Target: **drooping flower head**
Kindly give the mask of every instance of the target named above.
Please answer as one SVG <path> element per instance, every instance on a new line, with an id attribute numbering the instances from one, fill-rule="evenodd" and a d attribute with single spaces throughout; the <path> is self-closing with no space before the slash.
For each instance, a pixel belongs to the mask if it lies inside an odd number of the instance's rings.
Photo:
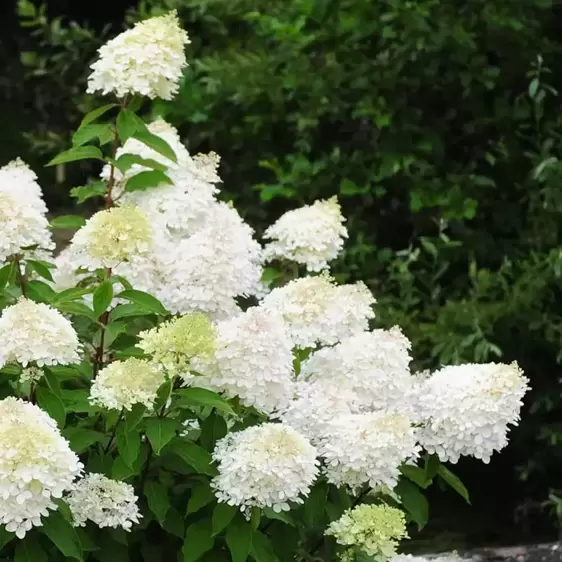
<path id="1" fill-rule="evenodd" d="M 436 453 L 442 461 L 457 462 L 461 455 L 471 455 L 488 463 L 494 451 L 499 451 L 507 445 L 507 433 L 510 425 L 517 425 L 523 397 L 528 389 L 528 380 L 516 364 L 468 364 L 444 367 L 429 377 L 420 385 L 418 402 L 421 417 L 426 421 L 420 433 L 420 442 L 429 453 Z"/>
<path id="2" fill-rule="evenodd" d="M 93 71 L 88 80 L 88 93 L 102 92 L 103 94 L 114 93 L 118 98 L 138 94 L 152 99 L 157 98 L 169 100 L 177 93 L 183 70 L 187 65 L 184 48 L 190 42 L 187 33 L 181 29 L 177 14 L 174 10 L 166 15 L 152 18 L 138 23 L 132 28 L 122 33 L 104 45 L 99 50 L 99 59 L 91 65 Z"/>
<path id="3" fill-rule="evenodd" d="M 203 374 L 210 376 L 208 385 L 218 391 L 224 392 L 229 397 L 239 396 L 243 404 L 268 412 L 287 405 L 292 393 L 293 359 L 292 344 L 280 317 L 260 307 L 252 307 L 244 313 L 229 320 L 219 322 L 217 328 L 217 346 L 213 361 L 207 370 L 203 368 Z"/>
<path id="4" fill-rule="evenodd" d="M 75 526 L 85 526 L 87 520 L 91 521 L 99 527 L 122 528 L 126 531 L 130 531 L 133 523 L 138 523 L 142 516 L 139 512 L 137 501 L 133 486 L 126 483 L 110 479 L 101 474 L 93 473 L 87 475 L 75 484 L 71 492 L 65 499 L 71 511 Z"/>
<path id="5" fill-rule="evenodd" d="M 153 362 L 159 365 L 171 376 L 181 375 L 186 383 L 194 378 L 190 373 L 191 363 L 195 357 L 202 358 L 210 358 L 214 352 L 216 345 L 216 337 L 215 330 L 207 316 L 196 312 L 165 322 L 150 330 L 141 332 L 139 336 L 140 340 L 138 346 L 146 353 L 152 356 Z"/>
<path id="6" fill-rule="evenodd" d="M 372 505 L 362 504 L 346 511 L 338 520 L 332 522 L 327 529 L 326 534 L 334 536 L 337 542 L 344 546 L 357 547 L 369 556 L 387 558 L 394 555 L 401 539 L 407 537 L 405 515 L 401 510 L 383 504 L 379 505 Z"/>
<path id="7" fill-rule="evenodd" d="M 318 276 L 306 277 L 294 280 L 282 287 L 273 289 L 262 301 L 262 306 L 281 315 L 288 329 L 294 345 L 300 348 L 313 347 L 318 343 L 332 345 L 345 338 L 366 330 L 368 326 L 368 320 L 374 317 L 372 306 L 376 301 L 365 285 L 360 282 L 353 285 L 336 285 L 328 275 L 323 274 Z"/>
<path id="8" fill-rule="evenodd" d="M 415 432 L 408 418 L 398 413 L 372 412 L 373 413 L 341 415 L 326 424 L 325 431 L 318 447 L 320 455 L 325 459 L 325 471 L 328 481 L 338 486 L 345 485 L 355 490 L 368 483 L 371 487 L 382 485 L 392 488 L 396 485 L 401 464 L 417 457 L 419 450 Z"/>
<path id="9" fill-rule="evenodd" d="M 123 361 L 115 361 L 100 370 L 91 387 L 90 396 L 92 403 L 97 404 L 109 409 L 123 409 L 130 410 L 134 404 L 144 404 L 148 409 L 152 408 L 159 388 L 165 381 L 165 374 L 156 365 L 137 358 L 130 358 Z"/>
<path id="10" fill-rule="evenodd" d="M 35 362 L 38 366 L 59 364 L 64 365 L 79 362 L 79 343 L 77 335 L 71 323 L 55 309 L 43 303 L 37 303 L 21 297 L 17 303 L 4 309 L 0 318 L 0 367 L 8 363 L 18 363 L 24 366 Z"/>
<path id="11" fill-rule="evenodd" d="M 123 206 L 100 211 L 92 216 L 87 222 L 85 226 L 76 233 L 71 243 L 74 250 L 77 265 L 90 269 L 105 268 L 112 268 L 138 254 L 142 255 L 148 253 L 152 246 L 152 230 L 149 220 L 141 210 L 131 206 Z"/>
<path id="12" fill-rule="evenodd" d="M 15 533 L 21 539 L 31 528 L 42 524 L 41 518 L 48 516 L 49 510 L 57 509 L 53 499 L 60 498 L 65 490 L 70 489 L 75 478 L 80 474 L 82 467 L 77 456 L 70 448 L 68 443 L 61 435 L 54 420 L 37 406 L 12 397 L 0 401 L 0 524 L 5 525 L 7 531 Z"/>
<path id="13" fill-rule="evenodd" d="M 239 506 L 243 512 L 251 506 L 270 507 L 277 512 L 290 510 L 289 502 L 302 503 L 302 497 L 307 496 L 318 473 L 318 465 L 315 448 L 300 434 L 293 429 L 282 424 L 267 423 L 262 425 L 250 427 L 237 433 L 231 433 L 217 443 L 212 456 L 218 466 L 219 474 L 212 482 L 217 498 L 221 502 Z"/>
<path id="14" fill-rule="evenodd" d="M 347 237 L 347 229 L 343 226 L 344 218 L 341 213 L 341 209 L 336 197 L 326 200 L 316 201 L 312 206 L 306 206 L 287 212 L 265 231 L 264 238 L 274 240 L 265 247 L 264 256 L 267 261 L 280 258 L 294 261 L 305 265 L 309 271 L 320 271 L 326 268 L 329 262 L 336 258 L 343 246 L 343 239 Z"/>

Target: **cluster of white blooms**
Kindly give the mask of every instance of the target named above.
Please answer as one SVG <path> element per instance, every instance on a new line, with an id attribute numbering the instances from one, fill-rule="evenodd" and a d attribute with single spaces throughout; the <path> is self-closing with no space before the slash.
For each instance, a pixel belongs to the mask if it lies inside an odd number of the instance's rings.
<path id="1" fill-rule="evenodd" d="M 217 342 L 214 360 L 208 368 L 201 371 L 211 378 L 206 385 L 231 397 L 238 396 L 243 404 L 251 406 L 268 413 L 288 405 L 293 389 L 293 361 L 292 344 L 281 319 L 273 313 L 259 307 L 252 307 L 239 316 L 219 323 L 217 327 Z"/>
<path id="2" fill-rule="evenodd" d="M 137 358 L 130 358 L 123 361 L 114 361 L 100 371 L 93 382 L 90 392 L 90 399 L 92 403 L 111 409 L 123 409 L 130 410 L 134 404 L 142 404 L 151 410 L 159 388 L 167 380 L 163 371 L 153 364 Z"/>
<path id="3" fill-rule="evenodd" d="M 146 215 L 138 208 L 131 206 L 123 206 L 100 211 L 93 215 L 86 223 L 74 236 L 71 243 L 71 247 L 76 265 L 82 267 L 93 270 L 100 268 L 113 268 L 137 255 L 145 255 L 152 249 L 152 231 L 150 223 Z"/>
<path id="4" fill-rule="evenodd" d="M 382 329 L 362 333 L 343 339 L 335 346 L 321 349 L 313 353 L 301 366 L 300 377 L 310 381 L 326 380 L 334 383 L 338 381 L 343 387 L 347 384 L 356 395 L 356 402 L 361 410 L 397 409 L 403 411 L 413 390 L 412 377 L 409 370 L 410 357 L 409 353 L 410 343 L 399 328 L 395 327 L 388 331 Z"/>
<path id="5" fill-rule="evenodd" d="M 215 351 L 216 345 L 216 333 L 208 318 L 204 314 L 196 312 L 165 322 L 150 330 L 144 331 L 139 334 L 140 341 L 138 345 L 143 351 L 151 356 L 153 362 L 161 367 L 170 376 L 180 375 L 186 384 L 191 382 L 198 377 L 190 372 L 194 358 L 206 363 Z"/>
<path id="6" fill-rule="evenodd" d="M 243 512 L 251 506 L 270 507 L 277 512 L 290 510 L 289 502 L 302 503 L 302 497 L 307 495 L 318 473 L 318 463 L 316 450 L 306 438 L 293 429 L 282 424 L 267 423 L 262 425 L 250 427 L 237 433 L 231 433 L 217 442 L 212 458 L 217 462 L 219 473 L 212 481 L 218 501 L 239 506 Z"/>
<path id="7" fill-rule="evenodd" d="M 23 538 L 32 527 L 41 525 L 41 517 L 48 516 L 48 510 L 57 508 L 52 499 L 61 498 L 64 492 L 70 488 L 75 478 L 81 473 L 82 467 L 76 454 L 72 452 L 67 442 L 61 435 L 54 420 L 36 406 L 15 398 L 10 397 L 0 401 L 0 524 L 5 525 L 7 531 L 16 533 L 19 538 Z"/>
<path id="8" fill-rule="evenodd" d="M 122 98 L 130 94 L 139 94 L 153 99 L 158 98 L 169 100 L 177 93 L 183 70 L 187 65 L 184 49 L 189 42 L 187 33 L 180 27 L 178 17 L 174 11 L 166 15 L 149 19 L 138 23 L 131 29 L 122 33 L 98 49 L 100 57 L 91 67 L 93 71 L 88 80 L 88 93 L 100 91 L 104 94 L 113 93 Z"/>
<path id="9" fill-rule="evenodd" d="M 42 369 L 34 366 L 30 366 L 24 369 L 23 369 L 19 377 L 20 383 L 34 383 L 40 380 L 43 375 Z"/>
<path id="10" fill-rule="evenodd" d="M 24 366 L 35 362 L 38 366 L 59 364 L 64 365 L 79 362 L 79 353 L 80 347 L 77 335 L 71 323 L 56 310 L 45 304 L 37 303 L 22 297 L 17 303 L 4 309 L 0 318 L 0 367 L 8 363 L 18 363 Z"/>
<path id="11" fill-rule="evenodd" d="M 295 346 L 300 348 L 315 347 L 317 343 L 332 345 L 345 338 L 364 331 L 368 328 L 368 321 L 375 316 L 372 307 L 376 301 L 366 286 L 360 282 L 354 285 L 336 285 L 328 275 L 323 274 L 318 276 L 306 277 L 294 280 L 282 287 L 273 289 L 263 300 L 261 306 L 280 314 L 288 328 L 290 336 Z"/>
<path id="12" fill-rule="evenodd" d="M 507 445 L 508 426 L 517 424 L 523 396 L 528 389 L 528 381 L 516 363 L 510 365 L 490 363 L 491 364 L 468 364 L 444 367 L 429 377 L 420 385 L 418 401 L 421 415 L 425 423 L 420 432 L 420 442 L 429 453 L 436 453 L 442 461 L 457 462 L 461 455 L 471 455 L 488 463 L 494 451 L 499 451 Z"/>
<path id="13" fill-rule="evenodd" d="M 372 413 L 341 415 L 326 424 L 318 449 L 325 462 L 324 470 L 328 481 L 336 485 L 347 485 L 354 491 L 367 483 L 372 487 L 383 485 L 392 489 L 396 484 L 399 474 L 399 468 L 402 463 L 415 459 L 419 453 L 416 432 L 407 417 L 397 413 L 371 412 Z"/>
<path id="14" fill-rule="evenodd" d="M 396 549 L 401 539 L 407 537 L 405 516 L 401 510 L 385 505 L 372 505 L 362 504 L 346 511 L 338 520 L 334 521 L 328 526 L 326 534 L 334 536 L 337 542 L 343 546 L 356 547 L 369 556 L 387 558 L 396 554 Z"/>
<path id="15" fill-rule="evenodd" d="M 343 246 L 343 238 L 347 238 L 347 229 L 343 226 L 344 218 L 341 213 L 341 209 L 336 197 L 327 200 L 317 201 L 312 205 L 289 211 L 265 231 L 264 238 L 274 240 L 264 248 L 264 259 L 269 260 L 280 258 L 291 260 L 306 266 L 309 271 L 317 272 L 326 268 L 329 262 L 336 258 Z"/>
<path id="16" fill-rule="evenodd" d="M 141 516 L 137 504 L 138 499 L 132 486 L 124 482 L 115 481 L 97 473 L 90 473 L 74 485 L 71 492 L 65 499 L 71 511 L 75 526 L 85 526 L 88 519 L 101 528 L 106 527 L 116 528 L 120 527 L 127 531 L 131 529 L 133 523 L 138 523 Z"/>
<path id="17" fill-rule="evenodd" d="M 0 262 L 14 254 L 20 253 L 23 249 L 33 247 L 40 251 L 51 250 L 54 246 L 50 232 L 48 228 L 49 224 L 46 215 L 47 209 L 42 197 L 41 189 L 36 181 L 36 176 L 27 165 L 18 159 L 0 169 L 0 229 L 2 233 L 0 237 Z"/>

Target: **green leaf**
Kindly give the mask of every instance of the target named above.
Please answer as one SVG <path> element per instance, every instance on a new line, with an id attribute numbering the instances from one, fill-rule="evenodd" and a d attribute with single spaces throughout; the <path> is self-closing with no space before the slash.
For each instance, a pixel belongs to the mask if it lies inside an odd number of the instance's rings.
<path id="1" fill-rule="evenodd" d="M 69 427 L 63 433 L 66 439 L 69 441 L 70 447 L 73 451 L 79 454 L 85 451 L 93 444 L 100 441 L 104 438 L 104 434 L 100 432 L 85 428 Z"/>
<path id="2" fill-rule="evenodd" d="M 211 534 L 211 521 L 207 519 L 196 522 L 187 528 L 182 550 L 184 562 L 195 562 L 204 554 L 212 549 L 214 545 L 214 539 Z"/>
<path id="3" fill-rule="evenodd" d="M 186 389 L 182 389 L 177 392 L 179 399 L 177 402 L 177 407 L 204 406 L 210 406 L 228 414 L 234 415 L 234 411 L 227 401 L 218 394 L 212 391 L 201 388 L 191 387 Z"/>
<path id="4" fill-rule="evenodd" d="M 115 459 L 111 471 L 111 477 L 116 480 L 122 481 L 127 479 L 135 475 L 137 471 L 136 467 L 132 467 L 127 464 L 121 456 L 120 456 Z"/>
<path id="5" fill-rule="evenodd" d="M 216 475 L 216 470 L 212 465 L 212 458 L 210 453 L 198 445 L 188 440 L 177 440 L 171 444 L 168 450 L 178 455 L 188 464 L 194 468 L 197 472 L 213 476 Z"/>
<path id="6" fill-rule="evenodd" d="M 153 314 L 152 310 L 147 309 L 145 306 L 134 303 L 130 303 L 126 304 L 121 304 L 116 306 L 111 312 L 111 319 L 116 320 L 121 318 L 139 316 L 145 316 Z"/>
<path id="7" fill-rule="evenodd" d="M 125 415 L 124 420 L 124 424 L 127 431 L 130 432 L 136 428 L 142 419 L 147 410 L 146 406 L 142 404 L 135 404 Z"/>
<path id="8" fill-rule="evenodd" d="M 81 122 L 80 127 L 82 127 L 94 121 L 103 115 L 112 108 L 117 107 L 117 104 L 113 103 L 112 104 L 108 104 L 101 107 L 93 110 L 84 117 Z"/>
<path id="9" fill-rule="evenodd" d="M 151 133 L 146 129 L 134 133 L 133 137 L 169 159 L 173 162 L 177 162 L 177 157 L 171 146 L 166 141 L 160 137 Z"/>
<path id="10" fill-rule="evenodd" d="M 427 522 L 429 514 L 429 505 L 426 498 L 417 486 L 409 480 L 401 478 L 395 489 L 402 502 L 404 508 L 414 522 L 416 522 L 420 530 L 424 527 Z"/>
<path id="11" fill-rule="evenodd" d="M 44 379 L 47 383 L 49 389 L 56 395 L 60 398 L 62 398 L 62 394 L 60 382 L 59 378 L 49 368 L 45 367 L 43 370 L 43 375 Z"/>
<path id="12" fill-rule="evenodd" d="M 119 453 L 124 462 L 131 468 L 139 456 L 141 444 L 141 440 L 139 432 L 135 431 L 128 431 L 123 424 L 118 428 L 116 440 Z"/>
<path id="13" fill-rule="evenodd" d="M 215 496 L 212 490 L 208 484 L 198 484 L 192 491 L 191 495 L 188 502 L 186 514 L 190 514 L 194 513 L 198 511 L 203 507 L 215 500 Z"/>
<path id="14" fill-rule="evenodd" d="M 117 128 L 120 140 L 124 143 L 137 132 L 138 128 L 137 121 L 135 114 L 127 109 L 122 109 L 117 117 Z"/>
<path id="15" fill-rule="evenodd" d="M 199 442 L 203 447 L 209 451 L 213 451 L 217 441 L 225 436 L 228 431 L 227 424 L 224 418 L 214 412 L 205 419 L 201 425 L 201 432 Z"/>
<path id="16" fill-rule="evenodd" d="M 150 188 L 156 187 L 162 184 L 173 184 L 172 180 L 163 172 L 159 170 L 151 170 L 149 171 L 143 171 L 134 175 L 127 181 L 125 189 L 128 192 L 139 191 L 143 191 Z"/>
<path id="17" fill-rule="evenodd" d="M 64 405 L 61 399 L 50 390 L 43 387 L 37 387 L 37 401 L 39 406 L 52 418 L 56 421 L 59 427 L 63 428 L 66 421 L 66 413 Z"/>
<path id="18" fill-rule="evenodd" d="M 147 499 L 149 508 L 161 524 L 165 521 L 170 505 L 167 488 L 159 482 L 151 481 L 147 481 L 144 488 L 144 493 Z"/>
<path id="19" fill-rule="evenodd" d="M 226 542 L 232 557 L 232 562 L 245 562 L 250 552 L 252 545 L 252 537 L 253 531 L 251 526 L 246 520 L 239 516 L 227 529 L 226 536 Z"/>
<path id="20" fill-rule="evenodd" d="M 87 294 L 91 293 L 93 289 L 87 288 L 70 288 L 57 293 L 53 300 L 53 303 L 59 303 L 67 301 L 72 301 L 78 299 L 80 299 Z"/>
<path id="21" fill-rule="evenodd" d="M 27 283 L 26 288 L 26 293 L 27 297 L 35 301 L 40 302 L 47 303 L 51 303 L 56 294 L 50 286 L 45 283 L 41 281 L 36 280 L 32 280 Z"/>
<path id="22" fill-rule="evenodd" d="M 441 478 L 454 490 L 469 504 L 471 503 L 468 491 L 458 476 L 457 476 L 445 466 L 441 464 L 438 469 L 437 474 Z"/>
<path id="23" fill-rule="evenodd" d="M 10 283 L 10 280 L 14 278 L 16 270 L 16 265 L 14 261 L 13 261 L 0 268 L 0 290 L 4 288 L 6 284 Z"/>
<path id="24" fill-rule="evenodd" d="M 285 512 L 275 512 L 271 507 L 267 507 L 263 509 L 263 514 L 266 518 L 274 520 L 278 520 L 288 525 L 292 526 L 296 526 L 295 523 L 289 513 Z"/>
<path id="25" fill-rule="evenodd" d="M 438 473 L 441 463 L 437 455 L 431 455 L 426 458 L 425 467 L 425 476 L 427 485 L 431 484 L 434 478 Z"/>
<path id="26" fill-rule="evenodd" d="M 15 534 L 7 531 L 4 526 L 0 526 L 0 550 L 15 538 Z"/>
<path id="27" fill-rule="evenodd" d="M 49 538 L 66 557 L 74 558 L 80 561 L 83 561 L 83 552 L 79 538 L 72 524 L 68 521 L 58 512 L 54 512 L 42 520 L 43 525 L 38 529 Z"/>
<path id="28" fill-rule="evenodd" d="M 107 191 L 107 182 L 96 182 L 89 185 L 75 187 L 70 190 L 70 195 L 78 200 L 79 203 L 82 203 L 87 200 L 94 197 L 104 197 Z"/>
<path id="29" fill-rule="evenodd" d="M 167 406 L 166 404 L 171 395 L 173 387 L 173 380 L 169 379 L 161 385 L 157 392 L 156 399 L 154 403 L 154 411 L 160 411 Z"/>
<path id="30" fill-rule="evenodd" d="M 106 326 L 105 331 L 104 345 L 105 349 L 109 349 L 111 345 L 119 335 L 125 333 L 127 330 L 127 326 L 124 322 L 120 321 L 112 322 Z"/>
<path id="31" fill-rule="evenodd" d="M 78 302 L 68 301 L 70 302 L 60 302 L 55 305 L 59 311 L 64 312 L 71 314 L 84 316 L 88 318 L 93 321 L 97 320 L 98 317 L 95 315 L 94 311 L 82 303 Z"/>
<path id="32" fill-rule="evenodd" d="M 177 421 L 167 418 L 153 418 L 146 421 L 146 433 L 149 440 L 155 453 L 159 455 L 163 447 L 175 436 L 177 427 Z"/>
<path id="33" fill-rule="evenodd" d="M 305 501 L 304 508 L 304 517 L 306 524 L 310 527 L 318 526 L 323 524 L 325 509 L 327 498 L 328 489 L 327 485 L 323 483 L 320 483 L 313 487 L 313 488 Z"/>
<path id="34" fill-rule="evenodd" d="M 38 541 L 28 538 L 25 540 L 20 540 L 16 546 L 14 558 L 14 562 L 48 562 L 48 558 L 47 555 L 41 546 Z"/>
<path id="35" fill-rule="evenodd" d="M 161 315 L 167 315 L 168 313 L 160 301 L 151 295 L 142 291 L 134 290 L 127 290 L 118 294 L 117 297 L 123 299 L 128 300 L 136 304 L 141 305 L 153 313 Z"/>
<path id="36" fill-rule="evenodd" d="M 53 218 L 50 222 L 50 227 L 54 229 L 78 229 L 82 227 L 86 224 L 86 220 L 82 216 L 76 215 L 66 215 Z"/>
<path id="37" fill-rule="evenodd" d="M 184 519 L 182 515 L 178 510 L 171 506 L 170 506 L 164 522 L 162 525 L 165 531 L 182 539 L 183 539 L 185 535 L 184 526 Z"/>
<path id="38" fill-rule="evenodd" d="M 96 159 L 103 160 L 103 155 L 100 149 L 94 146 L 80 146 L 61 153 L 51 160 L 47 165 L 47 167 L 70 162 L 88 159 Z"/>
<path id="39" fill-rule="evenodd" d="M 428 484 L 426 476 L 426 471 L 418 466 L 408 465 L 404 465 L 400 468 L 400 472 L 407 478 L 422 488 L 427 488 Z"/>
<path id="40" fill-rule="evenodd" d="M 122 155 L 116 160 L 115 164 L 119 170 L 123 173 L 127 172 L 135 164 L 145 167 L 164 172 L 168 171 L 168 167 L 161 163 L 153 159 L 145 158 L 135 154 L 126 153 Z"/>
<path id="41" fill-rule="evenodd" d="M 256 562 L 278 562 L 278 558 L 268 537 L 259 531 L 254 531 L 252 538 L 252 545 L 250 553 Z"/>
<path id="42" fill-rule="evenodd" d="M 112 283 L 108 280 L 101 283 L 96 289 L 93 295 L 93 300 L 94 312 L 96 317 L 100 317 L 107 309 L 110 305 L 112 301 L 113 297 L 113 287 Z"/>
<path id="43" fill-rule="evenodd" d="M 236 514 L 239 510 L 236 506 L 232 506 L 225 503 L 218 503 L 214 509 L 212 519 L 212 535 L 215 536 L 222 532 L 230 523 Z"/>
<path id="44" fill-rule="evenodd" d="M 98 138 L 101 144 L 103 144 L 112 138 L 114 134 L 112 125 L 108 124 L 86 124 L 78 129 L 73 135 L 72 142 L 73 147 L 79 147 L 87 143 L 93 139 Z"/>
<path id="45" fill-rule="evenodd" d="M 27 260 L 27 265 L 39 275 L 44 278 L 52 282 L 53 280 L 52 274 L 50 272 L 49 268 L 39 261 L 33 260 Z"/>

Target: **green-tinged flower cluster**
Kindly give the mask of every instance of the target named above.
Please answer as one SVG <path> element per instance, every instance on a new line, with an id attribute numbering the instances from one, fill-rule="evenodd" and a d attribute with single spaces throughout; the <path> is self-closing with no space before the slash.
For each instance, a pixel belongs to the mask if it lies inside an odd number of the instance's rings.
<path id="1" fill-rule="evenodd" d="M 362 504 L 344 513 L 341 518 L 331 523 L 325 534 L 334 536 L 338 543 L 345 546 L 356 546 L 370 556 L 388 558 L 396 554 L 396 550 L 401 539 L 407 537 L 405 517 L 401 510 L 384 505 L 372 505 Z"/>
<path id="2" fill-rule="evenodd" d="M 216 347 L 216 335 L 215 330 L 208 317 L 200 312 L 195 312 L 163 323 L 157 327 L 139 334 L 140 340 L 138 346 L 146 353 L 152 356 L 153 361 L 159 364 L 167 371 L 170 376 L 181 375 L 187 375 L 194 358 L 205 358 L 213 355 Z"/>

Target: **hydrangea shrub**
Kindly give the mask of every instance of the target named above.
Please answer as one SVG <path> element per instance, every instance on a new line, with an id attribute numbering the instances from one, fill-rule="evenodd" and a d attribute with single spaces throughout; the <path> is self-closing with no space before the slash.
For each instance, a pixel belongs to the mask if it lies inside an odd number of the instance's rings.
<path id="1" fill-rule="evenodd" d="M 168 99 L 176 93 L 187 60 L 183 49 L 190 40 L 173 13 L 137 24 L 101 48 L 87 89 L 113 97 L 111 102 L 86 115 L 69 148 L 50 163 L 59 166 L 90 157 L 103 163 L 99 180 L 71 190 L 79 202 L 97 197 L 101 209 L 88 219 L 68 215 L 49 222 L 35 174 L 20 160 L 0 169 L 0 528 L 2 555 L 16 561 L 229 561 L 282 562 L 291 560 L 400 561 L 413 558 L 396 554 L 411 525 L 424 526 L 429 512 L 423 492 L 437 477 L 468 500 L 466 488 L 443 463 L 469 454 L 486 462 L 506 445 L 509 426 L 516 423 L 528 382 L 515 363 L 449 366 L 433 373 L 411 373 L 410 342 L 397 326 L 389 330 L 374 327 L 376 300 L 363 283 L 338 285 L 330 275 L 329 264 L 342 250 L 347 233 L 337 200 L 320 201 L 285 214 L 265 232 L 263 244 L 232 206 L 220 199 L 219 157 L 215 154 L 190 155 L 173 127 L 161 120 L 146 124 L 138 115 L 144 97 Z M 56 254 L 51 231 L 57 227 L 77 230 L 68 246 Z"/>

